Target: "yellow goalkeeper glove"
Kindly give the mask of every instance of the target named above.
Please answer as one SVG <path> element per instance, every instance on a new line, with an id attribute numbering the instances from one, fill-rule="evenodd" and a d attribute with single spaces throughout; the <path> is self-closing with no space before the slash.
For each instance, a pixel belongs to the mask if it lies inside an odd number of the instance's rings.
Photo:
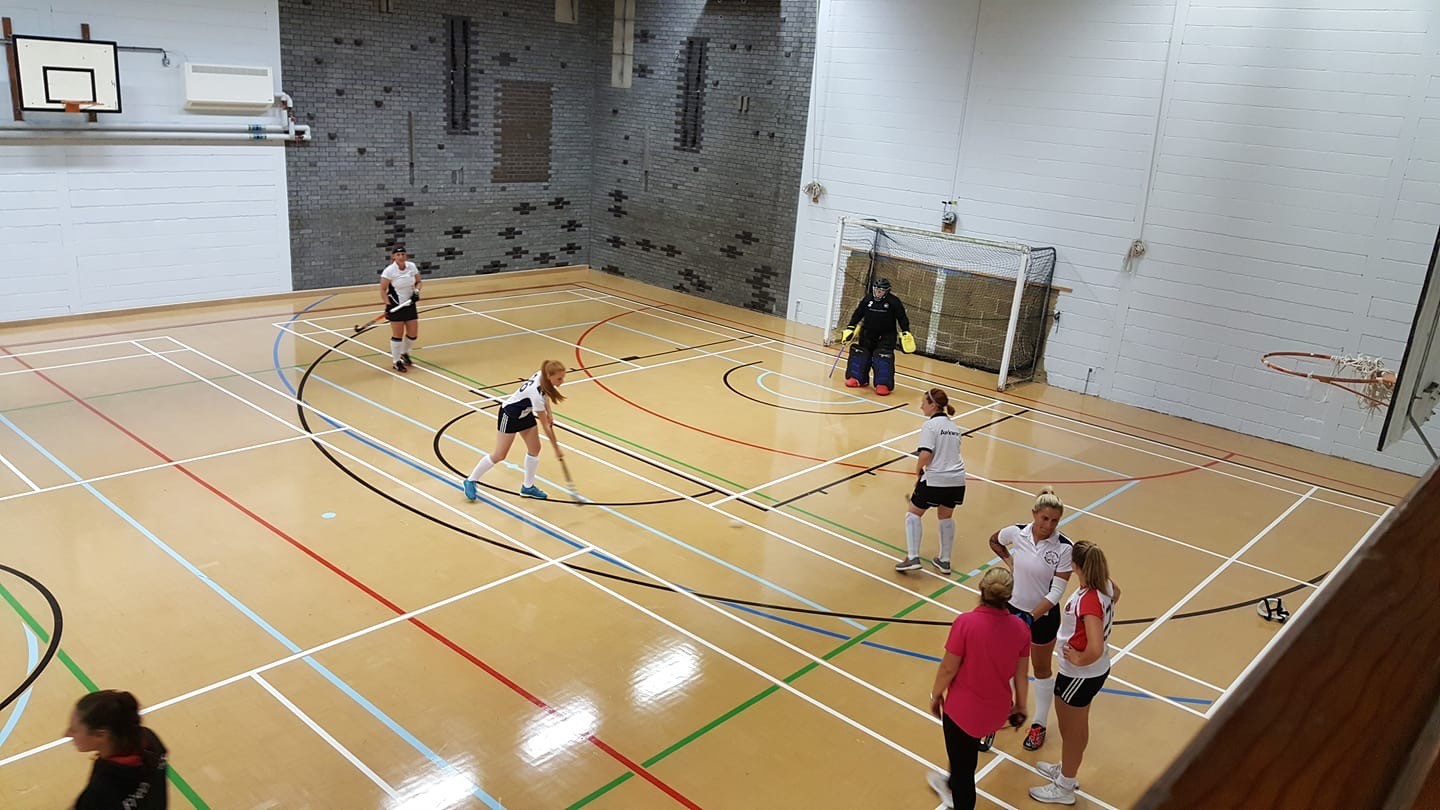
<path id="1" fill-rule="evenodd" d="M 840 342 L 844 343 L 848 343 L 857 335 L 859 330 L 858 326 L 849 326 L 842 330 L 840 338 Z"/>
<path id="2" fill-rule="evenodd" d="M 910 332 L 900 332 L 900 338 L 901 348 L 904 353 L 914 353 L 916 349 L 915 337 Z"/>

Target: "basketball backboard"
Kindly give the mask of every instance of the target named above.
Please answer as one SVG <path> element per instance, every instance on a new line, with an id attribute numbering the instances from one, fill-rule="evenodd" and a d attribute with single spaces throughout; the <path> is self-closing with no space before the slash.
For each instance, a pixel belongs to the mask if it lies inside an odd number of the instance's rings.
<path id="1" fill-rule="evenodd" d="M 13 39 L 21 106 L 24 111 L 65 112 L 68 101 L 73 109 L 78 101 L 86 112 L 121 113 L 121 97 L 118 76 L 118 50 L 115 42 L 16 35 Z"/>
<path id="2" fill-rule="evenodd" d="M 1412 429 L 1417 430 L 1433 417 L 1440 398 L 1440 340 L 1437 336 L 1437 329 L 1440 325 L 1440 276 L 1437 272 L 1437 263 L 1440 259 L 1440 237 L 1437 238 L 1404 355 L 1382 429 L 1377 449 L 1383 451 L 1402 439 Z"/>

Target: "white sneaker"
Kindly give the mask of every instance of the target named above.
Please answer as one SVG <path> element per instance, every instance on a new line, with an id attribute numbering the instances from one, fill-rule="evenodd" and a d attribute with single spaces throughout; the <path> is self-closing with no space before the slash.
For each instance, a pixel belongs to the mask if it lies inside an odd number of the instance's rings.
<path id="1" fill-rule="evenodd" d="M 1052 763 L 1041 761 L 1036 763 L 1037 770 L 1044 776 L 1052 782 L 1056 782 L 1062 776 L 1060 763 Z"/>
<path id="2" fill-rule="evenodd" d="M 954 808 L 952 793 L 948 785 L 948 776 L 937 771 L 931 771 L 926 775 L 926 780 L 930 787 L 937 793 L 943 806 L 947 808 Z"/>
<path id="3" fill-rule="evenodd" d="M 1074 805 L 1076 802 L 1073 788 L 1064 788 L 1055 781 L 1042 786 L 1030 788 L 1029 793 L 1030 797 L 1038 802 L 1055 804 Z"/>

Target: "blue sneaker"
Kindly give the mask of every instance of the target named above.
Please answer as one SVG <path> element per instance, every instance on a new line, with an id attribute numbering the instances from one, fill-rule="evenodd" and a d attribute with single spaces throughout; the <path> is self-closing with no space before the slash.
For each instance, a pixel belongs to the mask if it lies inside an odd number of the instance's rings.
<path id="1" fill-rule="evenodd" d="M 523 496 L 536 499 L 548 499 L 548 495 L 536 486 L 533 485 L 520 488 L 520 494 Z"/>
<path id="2" fill-rule="evenodd" d="M 476 500 L 478 496 L 476 483 L 468 478 L 463 481 L 463 488 L 464 494 L 467 500 L 472 502 Z"/>

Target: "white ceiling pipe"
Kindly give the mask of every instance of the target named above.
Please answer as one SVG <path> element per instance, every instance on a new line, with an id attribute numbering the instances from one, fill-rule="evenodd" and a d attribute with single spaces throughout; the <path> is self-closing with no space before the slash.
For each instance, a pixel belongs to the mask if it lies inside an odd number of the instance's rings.
<path id="1" fill-rule="evenodd" d="M 72 130 L 63 132 L 47 131 L 26 132 L 22 129 L 0 128 L 0 141 L 94 142 L 143 140 L 182 141 L 310 141 L 309 126 L 297 126 L 293 135 L 285 131 L 275 132 L 211 131 L 138 131 Z"/>
<path id="2" fill-rule="evenodd" d="M 217 132 L 240 133 L 289 133 L 289 125 L 269 124 L 105 124 L 100 123 L 85 125 L 7 123 L 0 123 L 0 130 L 48 132 L 77 132 L 81 133 L 104 132 Z"/>

